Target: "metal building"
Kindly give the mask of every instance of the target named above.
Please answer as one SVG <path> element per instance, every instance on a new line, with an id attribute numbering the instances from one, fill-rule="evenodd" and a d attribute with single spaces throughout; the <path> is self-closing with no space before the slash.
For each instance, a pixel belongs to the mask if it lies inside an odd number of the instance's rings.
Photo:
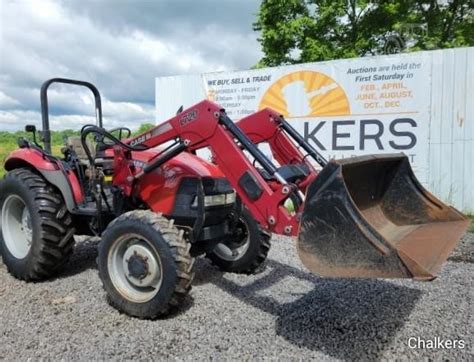
<path id="1" fill-rule="evenodd" d="M 156 78 L 156 115 L 158 123 L 171 117 L 181 105 L 188 107 L 204 98 L 211 99 L 222 105 L 234 121 L 267 105 L 285 115 L 302 134 L 324 121 L 325 125 L 319 134 L 320 140 L 327 147 L 320 151 L 327 157 L 349 157 L 356 154 L 404 152 L 413 158 L 412 165 L 418 178 L 431 192 L 464 212 L 474 214 L 474 47 L 360 58 L 301 64 L 252 70 L 184 75 Z M 365 124 L 373 127 L 375 122 L 383 129 L 378 145 L 369 139 L 365 147 L 358 147 L 363 133 L 377 132 L 377 129 L 361 129 Z M 374 88 L 379 90 L 386 86 L 396 92 L 398 87 L 402 88 L 399 98 L 370 100 Z M 399 145 L 410 139 L 406 137 L 408 131 L 417 139 L 410 149 L 391 147 L 397 134 Z M 339 144 L 354 151 L 340 151 L 330 145 L 337 136 Z M 415 128 L 410 129 L 401 123 L 412 120 Z M 389 108 L 398 102 L 401 106 Z M 388 108 L 381 103 L 389 103 Z"/>

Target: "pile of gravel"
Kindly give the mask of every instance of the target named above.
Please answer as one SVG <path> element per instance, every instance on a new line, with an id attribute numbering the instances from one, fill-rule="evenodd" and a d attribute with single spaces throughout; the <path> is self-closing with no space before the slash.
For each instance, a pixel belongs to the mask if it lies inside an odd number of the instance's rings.
<path id="1" fill-rule="evenodd" d="M 162 320 L 150 321 L 134 319 L 119 313 L 106 303 L 95 265 L 97 240 L 88 239 L 78 242 L 67 270 L 52 281 L 29 284 L 13 279 L 0 264 L 0 359 L 82 359 L 156 359 L 176 357 L 181 359 L 270 357 L 283 359 L 310 358 L 326 360 L 341 359 L 426 359 L 473 360 L 473 289 L 474 271 L 473 256 L 474 234 L 467 234 L 458 249 L 444 267 L 438 279 L 428 284 L 409 280 L 359 280 L 319 278 L 305 271 L 298 259 L 291 238 L 274 237 L 266 269 L 258 275 L 250 276 L 220 273 L 204 259 L 197 260 L 194 287 L 184 306 L 178 313 Z M 411 349 L 407 343 L 412 336 L 426 340 L 435 338 L 464 340 L 466 345 L 464 349 Z"/>

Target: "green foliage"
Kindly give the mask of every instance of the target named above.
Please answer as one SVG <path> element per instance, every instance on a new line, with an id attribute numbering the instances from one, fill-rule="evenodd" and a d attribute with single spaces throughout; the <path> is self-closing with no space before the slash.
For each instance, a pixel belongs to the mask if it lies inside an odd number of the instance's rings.
<path id="1" fill-rule="evenodd" d="M 154 127 L 155 127 L 155 124 L 149 123 L 144 123 L 142 124 L 141 124 L 137 131 L 133 132 L 133 136 L 138 135 L 145 132 Z"/>
<path id="2" fill-rule="evenodd" d="M 474 233 L 474 214 L 469 215 L 468 216 L 471 220 L 471 224 L 469 230 L 469 232 Z"/>
<path id="3" fill-rule="evenodd" d="M 23 137 L 31 141 L 33 140 L 31 134 L 23 131 L 10 132 L 4 131 L 0 131 L 0 160 L 1 164 L 0 169 L 0 178 L 3 178 L 5 171 L 3 167 L 5 160 L 12 151 L 18 148 L 17 142 L 18 138 Z M 68 130 L 56 131 L 51 131 L 52 154 L 59 156 L 61 147 L 64 145 L 67 137 L 80 134 L 80 132 L 75 130 L 67 129 Z M 139 134 L 155 126 L 150 123 L 145 123 L 140 125 L 139 129 L 133 134 Z M 37 136 L 39 138 L 38 133 Z"/>
<path id="4" fill-rule="evenodd" d="M 258 67 L 374 55 L 393 52 L 393 46 L 398 50 L 411 51 L 474 45 L 474 13 L 472 0 L 430 1 L 413 0 L 387 1 L 345 0 L 263 0 L 258 15 L 258 19 L 254 26 L 254 30 L 261 32 L 260 42 L 265 55 L 255 67 Z"/>
<path id="5" fill-rule="evenodd" d="M 32 141 L 32 134 L 22 131 L 10 132 L 4 131 L 0 131 L 0 160 L 1 164 L 0 171 L 0 178 L 3 178 L 5 171 L 3 167 L 5 160 L 10 153 L 14 150 L 18 148 L 17 142 L 18 138 L 23 137 L 31 141 Z M 65 139 L 69 136 L 75 135 L 79 135 L 79 131 L 69 130 L 57 131 L 51 131 L 52 153 L 56 155 L 60 155 L 60 149 L 64 144 Z M 40 137 L 38 133 L 37 135 L 38 139 Z M 37 140 L 39 143 L 39 139 Z"/>

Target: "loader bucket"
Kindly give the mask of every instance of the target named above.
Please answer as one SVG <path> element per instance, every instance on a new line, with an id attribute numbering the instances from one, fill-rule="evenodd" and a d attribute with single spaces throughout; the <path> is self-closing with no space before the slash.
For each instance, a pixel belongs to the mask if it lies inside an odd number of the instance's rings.
<path id="1" fill-rule="evenodd" d="M 423 188 L 416 178 L 411 168 L 407 157 L 401 154 L 356 157 L 348 159 L 330 161 L 307 191 L 297 244 L 298 253 L 304 265 L 313 272 L 323 276 L 336 277 L 409 278 L 423 280 L 433 280 L 443 264 L 470 224 L 467 218 L 455 209 L 444 204 Z"/>

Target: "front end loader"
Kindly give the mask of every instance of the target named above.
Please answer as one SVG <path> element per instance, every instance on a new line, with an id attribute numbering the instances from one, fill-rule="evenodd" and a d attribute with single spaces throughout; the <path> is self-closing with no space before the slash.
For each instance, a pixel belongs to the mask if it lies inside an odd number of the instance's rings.
<path id="1" fill-rule="evenodd" d="M 274 157 L 281 166 L 283 172 L 292 171 L 305 176 L 295 182 L 300 191 L 305 193 L 297 242 L 297 249 L 301 260 L 308 269 L 322 276 L 336 277 L 411 278 L 422 280 L 430 280 L 435 278 L 441 267 L 469 225 L 468 219 L 457 210 L 444 204 L 421 185 L 413 173 L 407 156 L 400 154 L 372 155 L 327 161 L 280 115 L 268 108 L 240 120 L 236 125 L 256 144 L 267 143 Z M 315 164 L 323 169 L 317 171 Z"/>
<path id="2" fill-rule="evenodd" d="M 55 78 L 44 83 L 41 93 L 43 123 L 42 146 L 36 142 L 34 126 L 27 127 L 33 134 L 33 142 L 23 139 L 19 140 L 19 148 L 8 157 L 4 167 L 10 172 L 0 184 L 1 231 L 0 248 L 5 264 L 13 275 L 24 280 L 40 280 L 52 275 L 66 260 L 72 249 L 74 235 L 86 233 L 101 236 L 98 259 L 99 274 L 110 304 L 128 314 L 144 318 L 157 317 L 180 305 L 191 288 L 193 257 L 205 253 L 222 271 L 252 273 L 258 270 L 269 251 L 271 232 L 297 237 L 297 249 L 302 261 L 312 272 L 329 277 L 372 277 L 433 279 L 467 227 L 469 222 L 461 213 L 445 205 L 424 189 L 416 179 L 405 155 L 366 156 L 344 160 L 327 161 L 279 115 L 267 108 L 234 124 L 220 106 L 210 101 L 203 101 L 179 112 L 176 116 L 135 137 L 125 128 L 107 130 L 103 128 L 99 93 L 93 85 L 86 82 Z M 79 136 L 68 139 L 62 157 L 52 156 L 49 129 L 47 89 L 54 82 L 85 86 L 93 92 L 96 103 L 97 125 L 84 125 Z M 262 142 L 268 142 L 278 165 L 268 158 L 257 146 Z M 207 162 L 196 156 L 196 151 L 204 148 L 212 150 L 213 162 Z"/>

